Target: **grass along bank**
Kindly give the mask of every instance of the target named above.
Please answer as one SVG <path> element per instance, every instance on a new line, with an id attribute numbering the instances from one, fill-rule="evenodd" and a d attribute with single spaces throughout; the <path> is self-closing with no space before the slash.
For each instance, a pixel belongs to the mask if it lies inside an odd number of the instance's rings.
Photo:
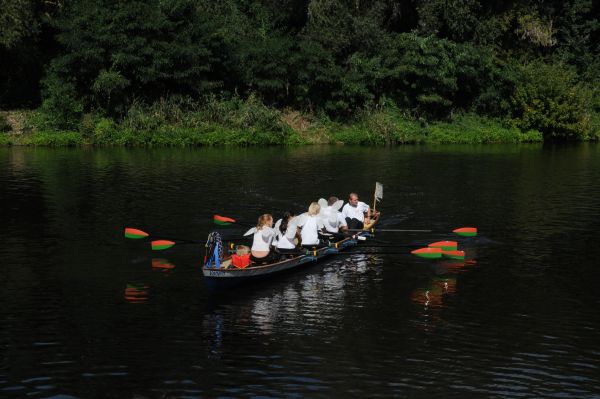
<path id="1" fill-rule="evenodd" d="M 436 144 L 513 143 L 544 141 L 542 133 L 532 130 L 524 132 L 506 120 L 492 119 L 470 114 L 455 115 L 451 121 L 429 122 L 414 119 L 407 113 L 393 107 L 362 112 L 349 122 L 341 123 L 325 117 L 288 110 L 281 111 L 264 105 L 260 100 L 251 96 L 247 99 L 220 100 L 212 97 L 200 104 L 183 99 L 163 101 L 150 105 L 134 104 L 123 118 L 118 121 L 95 113 L 80 114 L 68 129 L 60 128 L 52 116 L 39 111 L 4 112 L 0 114 L 0 145 L 59 146 L 79 146 L 83 145 L 106 146 L 227 146 L 328 144 L 352 144 L 361 145 Z M 594 123 L 595 130 L 588 139 L 597 140 L 600 135 L 600 123 Z M 595 114 L 595 122 L 600 120 Z"/>

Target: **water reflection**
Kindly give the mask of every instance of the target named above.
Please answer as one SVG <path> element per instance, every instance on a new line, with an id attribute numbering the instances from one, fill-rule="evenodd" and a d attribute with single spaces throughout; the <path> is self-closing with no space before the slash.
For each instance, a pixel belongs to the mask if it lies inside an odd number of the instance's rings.
<path id="1" fill-rule="evenodd" d="M 151 262 L 152 268 L 155 270 L 159 270 L 163 272 L 170 272 L 176 267 L 173 263 L 166 259 L 160 258 L 153 258 Z"/>
<path id="2" fill-rule="evenodd" d="M 125 300 L 131 303 L 145 303 L 148 299 L 149 295 L 148 292 L 149 286 L 143 283 L 135 282 L 133 283 L 128 283 L 125 288 L 124 292 L 124 296 Z"/>
<path id="3" fill-rule="evenodd" d="M 411 301 L 416 304 L 422 306 L 423 311 L 422 315 L 426 317 L 434 325 L 441 320 L 441 311 L 448 306 L 448 299 L 457 292 L 457 276 L 477 264 L 476 259 L 469 259 L 467 260 L 441 260 L 431 264 L 433 275 L 426 283 L 415 289 L 411 292 L 410 297 Z M 472 257 L 475 251 L 468 251 Z"/>
<path id="4" fill-rule="evenodd" d="M 383 260 L 382 255 L 374 254 L 352 254 L 343 260 L 337 269 L 337 274 L 363 274 L 371 272 L 375 272 L 377 274 L 381 274 L 381 268 L 376 266 L 381 265 Z"/>

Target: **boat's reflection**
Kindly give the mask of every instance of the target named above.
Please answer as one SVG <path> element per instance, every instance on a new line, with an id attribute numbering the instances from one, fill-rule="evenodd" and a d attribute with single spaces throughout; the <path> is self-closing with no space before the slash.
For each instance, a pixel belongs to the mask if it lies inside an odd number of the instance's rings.
<path id="1" fill-rule="evenodd" d="M 279 334 L 296 335 L 317 335 L 319 331 L 330 330 L 340 323 L 341 315 L 348 304 L 357 301 L 352 296 L 357 294 L 355 288 L 356 278 L 369 278 L 372 272 L 377 273 L 383 262 L 381 257 L 359 254 L 355 254 L 330 261 L 320 271 L 317 267 L 283 276 L 279 280 L 266 283 L 262 286 L 238 290 L 232 295 L 208 298 L 207 308 L 203 317 L 202 330 L 213 333 L 208 337 L 209 357 L 217 359 L 221 357 L 225 341 L 261 336 L 264 343 L 268 342 L 268 338 Z"/>
<path id="2" fill-rule="evenodd" d="M 261 341 L 266 345 L 269 341 L 269 337 L 281 334 L 320 336 L 325 330 L 329 336 L 361 316 L 355 312 L 369 311 L 364 301 L 368 301 L 369 289 L 382 290 L 377 282 L 383 280 L 383 271 L 390 258 L 382 254 L 353 254 L 334 259 L 324 265 L 321 270 L 317 267 L 289 274 L 289 276 L 267 282 L 262 285 L 237 290 L 229 295 L 218 297 L 209 297 L 209 306 L 203 317 L 203 331 L 209 332 L 209 357 L 220 357 L 226 341 L 262 337 Z M 471 261 L 443 261 L 435 263 L 433 275 L 426 283 L 411 291 L 398 291 L 407 293 L 405 299 L 423 306 L 424 313 L 436 318 L 446 299 L 454 294 L 457 288 L 457 275 L 476 264 Z"/>

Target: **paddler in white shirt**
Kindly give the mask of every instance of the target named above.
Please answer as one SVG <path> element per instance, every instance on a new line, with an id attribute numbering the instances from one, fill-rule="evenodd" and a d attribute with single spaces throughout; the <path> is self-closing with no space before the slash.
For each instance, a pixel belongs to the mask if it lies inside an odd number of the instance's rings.
<path id="1" fill-rule="evenodd" d="M 350 193 L 348 203 L 343 207 L 342 211 L 342 215 L 346 222 L 348 229 L 361 229 L 364 227 L 365 217 L 370 214 L 370 209 L 369 205 L 363 202 L 359 201 L 357 193 Z"/>
<path id="2" fill-rule="evenodd" d="M 347 229 L 347 223 L 341 212 L 338 210 L 343 206 L 343 201 L 332 195 L 327 201 L 327 206 L 323 212 L 323 222 L 326 232 L 331 233 L 338 239 L 341 235 L 338 233 L 344 233 Z"/>
<path id="3" fill-rule="evenodd" d="M 301 227 L 301 243 L 303 247 L 311 249 L 315 247 L 321 247 L 327 245 L 319 240 L 319 232 L 324 227 L 321 219 L 319 215 L 320 211 L 320 207 L 318 203 L 312 201 L 307 212 L 299 216 L 298 227 Z"/>
<path id="4" fill-rule="evenodd" d="M 295 240 L 299 234 L 298 231 L 298 217 L 297 219 L 292 211 L 288 211 L 284 213 L 283 218 L 278 221 L 275 227 L 275 230 L 277 234 L 277 242 L 276 247 L 278 252 L 283 255 L 300 255 L 304 252 L 296 246 Z"/>
<path id="5" fill-rule="evenodd" d="M 253 234 L 253 243 L 251 249 L 251 260 L 258 263 L 271 263 L 279 260 L 279 256 L 275 251 L 271 250 L 271 245 L 276 235 L 276 231 L 272 228 L 273 222 L 272 214 L 264 214 L 259 217 L 256 227 L 245 233 L 245 235 Z"/>

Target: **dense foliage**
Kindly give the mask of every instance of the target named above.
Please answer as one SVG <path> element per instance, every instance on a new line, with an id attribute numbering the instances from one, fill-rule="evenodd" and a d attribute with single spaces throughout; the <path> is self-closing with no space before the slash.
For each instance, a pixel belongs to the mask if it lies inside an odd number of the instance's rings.
<path id="1" fill-rule="evenodd" d="M 110 132 L 106 121 L 139 130 L 140 115 L 154 112 L 159 103 L 179 104 L 189 120 L 209 116 L 209 110 L 221 103 L 218 118 L 225 119 L 236 112 L 226 108 L 242 99 L 274 110 L 258 112 L 269 121 L 257 120 L 253 127 L 275 136 L 288 137 L 290 132 L 269 118 L 279 118 L 274 109 L 294 109 L 341 122 L 379 120 L 384 109 L 399 110 L 418 126 L 436 121 L 448 121 L 460 114 L 477 115 L 502 121 L 508 128 L 541 132 L 546 139 L 585 139 L 600 136 L 599 118 L 600 106 L 600 4 L 591 0 L 484 2 L 472 0 L 195 0 L 55 0 L 40 2 L 33 0 L 0 0 L 0 108 L 35 107 L 40 109 L 39 123 L 46 129 L 77 130 L 91 135 L 99 122 L 101 132 Z M 382 141 L 403 142 L 400 130 L 395 133 Z M 229 120 L 222 125 L 236 129 L 238 121 Z M 241 121 L 241 129 L 251 129 Z"/>

